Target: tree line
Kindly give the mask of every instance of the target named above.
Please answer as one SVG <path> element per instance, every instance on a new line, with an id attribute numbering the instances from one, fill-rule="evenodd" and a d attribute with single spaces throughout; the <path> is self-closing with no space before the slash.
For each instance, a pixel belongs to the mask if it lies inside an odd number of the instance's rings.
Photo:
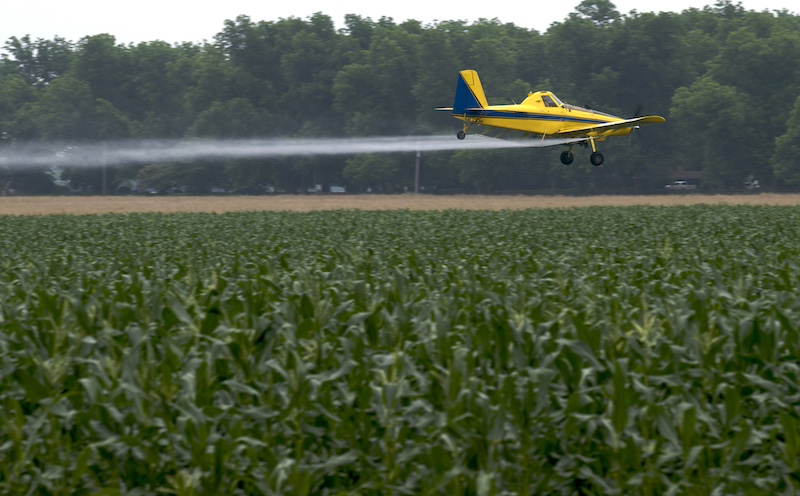
<path id="1" fill-rule="evenodd" d="M 326 14 L 259 23 L 245 16 L 227 21 L 211 42 L 170 44 L 160 40 L 122 45 L 110 34 L 87 36 L 78 41 L 13 37 L 5 42 L 0 60 L 0 154 L 26 143 L 53 142 L 77 144 L 111 140 L 291 137 L 333 137 L 455 134 L 461 123 L 432 109 L 452 103 L 458 71 L 469 67 L 479 72 L 490 104 L 519 102 L 532 90 L 549 89 L 563 100 L 627 117 L 639 113 L 665 115 L 668 123 L 634 132 L 630 139 L 610 140 L 602 145 L 607 165 L 595 169 L 584 159 L 566 167 L 558 161 L 559 148 L 429 152 L 421 156 L 420 186 L 427 192 L 514 192 L 637 193 L 659 191 L 672 179 L 693 176 L 703 190 L 723 191 L 742 188 L 747 180 L 757 178 L 763 189 L 790 190 L 800 187 L 800 16 L 787 11 L 755 12 L 726 0 L 707 7 L 675 13 L 619 13 L 609 0 L 584 0 L 570 16 L 542 33 L 495 20 L 396 23 L 390 18 L 373 19 L 348 14 L 340 30 Z M 222 191 L 251 194 L 279 191 L 292 193 L 341 186 L 349 191 L 400 192 L 414 187 L 414 153 L 368 155 L 262 158 L 134 165 L 110 169 L 105 176 L 90 168 L 19 170 L 0 167 L 2 192 L 22 194 L 175 191 L 197 194 Z"/>

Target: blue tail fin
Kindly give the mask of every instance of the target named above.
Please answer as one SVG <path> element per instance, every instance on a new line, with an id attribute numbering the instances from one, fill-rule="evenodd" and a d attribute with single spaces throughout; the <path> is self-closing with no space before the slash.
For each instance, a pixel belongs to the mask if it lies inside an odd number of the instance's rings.
<path id="1" fill-rule="evenodd" d="M 464 70 L 459 73 L 453 109 L 453 114 L 463 115 L 474 109 L 487 107 L 488 105 L 477 71 L 471 70 Z"/>

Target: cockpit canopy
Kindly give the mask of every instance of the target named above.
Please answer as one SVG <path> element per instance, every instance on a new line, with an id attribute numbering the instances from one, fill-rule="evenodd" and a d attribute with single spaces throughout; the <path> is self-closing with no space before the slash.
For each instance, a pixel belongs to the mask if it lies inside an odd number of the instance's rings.
<path id="1" fill-rule="evenodd" d="M 542 108 L 562 108 L 569 111 L 577 110 L 594 114 L 612 117 L 616 117 L 616 116 L 595 110 L 588 106 L 577 106 L 562 102 L 556 95 L 549 91 L 538 91 L 529 93 L 528 97 L 523 101 L 523 105 L 525 105 Z"/>
<path id="2" fill-rule="evenodd" d="M 537 106 L 542 106 L 548 108 L 554 108 L 563 107 L 564 105 L 552 92 L 546 91 L 531 92 L 522 104 Z"/>

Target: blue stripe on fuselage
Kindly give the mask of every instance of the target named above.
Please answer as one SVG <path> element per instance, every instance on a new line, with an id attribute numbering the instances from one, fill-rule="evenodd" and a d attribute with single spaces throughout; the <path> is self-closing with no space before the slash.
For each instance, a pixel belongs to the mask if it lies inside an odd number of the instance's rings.
<path id="1" fill-rule="evenodd" d="M 605 124 L 609 121 L 604 121 L 592 119 L 578 118 L 560 115 L 544 114 L 531 113 L 527 112 L 509 111 L 496 111 L 488 110 L 457 112 L 454 109 L 453 113 L 461 115 L 464 114 L 468 117 L 497 118 L 510 119 L 558 121 L 591 124 Z"/>

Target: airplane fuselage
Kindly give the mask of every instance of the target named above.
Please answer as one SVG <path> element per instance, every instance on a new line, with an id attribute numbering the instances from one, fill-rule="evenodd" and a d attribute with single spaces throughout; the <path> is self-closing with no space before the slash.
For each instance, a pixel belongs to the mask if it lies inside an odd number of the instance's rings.
<path id="1" fill-rule="evenodd" d="M 594 110 L 563 103 L 550 92 L 541 91 L 530 93 L 522 103 L 511 105 L 491 105 L 484 108 L 467 109 L 464 114 L 452 116 L 462 121 L 479 125 L 541 135 L 550 136 L 589 126 L 624 121 L 622 118 Z M 627 136 L 633 129 L 629 127 L 624 129 L 590 131 L 585 134 L 602 142 L 607 136 Z"/>

